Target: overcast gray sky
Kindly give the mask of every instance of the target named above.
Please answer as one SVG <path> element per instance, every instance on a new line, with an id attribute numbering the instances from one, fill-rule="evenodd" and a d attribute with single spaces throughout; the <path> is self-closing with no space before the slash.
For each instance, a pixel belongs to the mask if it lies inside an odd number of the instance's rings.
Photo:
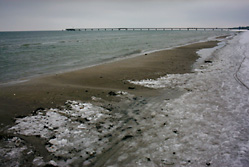
<path id="1" fill-rule="evenodd" d="M 222 27 L 245 26 L 249 25 L 249 0 L 0 0 L 0 31 L 12 31 L 35 30 L 59 30 L 67 28 L 76 28 L 117 27 Z"/>

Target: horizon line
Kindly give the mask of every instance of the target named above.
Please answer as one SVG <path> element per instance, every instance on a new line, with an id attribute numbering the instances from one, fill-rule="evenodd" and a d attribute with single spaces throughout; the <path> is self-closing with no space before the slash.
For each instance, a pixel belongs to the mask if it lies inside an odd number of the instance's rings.
<path id="1" fill-rule="evenodd" d="M 55 29 L 49 29 L 33 30 L 0 30 L 0 32 L 29 32 L 46 31 L 63 31 L 67 29 L 77 29 L 75 30 L 84 29 L 197 29 L 195 28 L 200 29 L 232 29 L 249 28 L 249 26 L 234 26 L 232 27 L 90 27 L 78 28 L 70 27 L 72 28 Z"/>

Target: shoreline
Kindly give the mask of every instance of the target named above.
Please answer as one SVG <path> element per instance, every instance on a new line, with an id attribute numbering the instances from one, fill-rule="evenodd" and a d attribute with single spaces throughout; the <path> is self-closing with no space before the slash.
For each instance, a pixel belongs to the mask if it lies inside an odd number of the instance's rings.
<path id="1" fill-rule="evenodd" d="M 112 101 L 113 97 L 107 94 L 112 91 L 122 91 L 129 92 L 138 96 L 152 96 L 159 92 L 140 86 L 135 86 L 126 81 L 129 80 L 156 79 L 167 74 L 182 74 L 191 72 L 193 63 L 197 60 L 198 56 L 196 51 L 206 48 L 211 48 L 217 46 L 218 41 L 207 41 L 183 46 L 172 49 L 155 52 L 122 60 L 74 71 L 37 78 L 22 83 L 1 87 L 4 87 L 0 94 L 0 99 L 1 103 L 0 108 L 1 127 L 13 123 L 13 118 L 18 117 L 22 117 L 30 114 L 38 108 L 48 108 L 61 106 L 68 100 L 80 100 L 89 102 L 93 96 L 101 98 L 108 101 Z"/>
<path id="2" fill-rule="evenodd" d="M 170 51 L 144 56 L 84 70 L 67 73 L 60 75 L 40 78 L 18 88 L 25 92 L 28 100 L 37 98 L 55 102 L 53 96 L 57 101 L 61 92 L 68 99 L 63 105 L 51 108 L 41 108 L 25 116 L 17 118 L 14 125 L 5 130 L 6 134 L 0 132 L 3 156 L 1 160 L 6 167 L 12 164 L 36 166 L 161 166 L 174 166 L 244 166 L 248 164 L 248 152 L 244 151 L 248 148 L 248 104 L 248 88 L 236 80 L 233 73 L 240 73 L 239 77 L 247 86 L 249 82 L 247 75 L 249 68 L 245 65 L 249 58 L 249 45 L 248 40 L 249 33 L 245 33 L 229 38 L 223 39 L 225 45 L 220 48 L 214 47 L 203 49 L 216 43 L 201 43 L 178 48 Z M 197 55 L 205 60 L 195 71 L 193 63 Z M 127 78 L 134 81 L 132 86 L 125 82 Z M 27 89 L 41 93 L 32 92 L 28 94 Z M 157 77 L 167 72 L 166 76 Z M 53 92 L 43 92 L 51 89 Z M 203 48 L 195 52 L 199 47 Z M 142 80 L 138 78 L 147 78 Z"/>
<path id="3" fill-rule="evenodd" d="M 201 42 L 171 49 L 156 52 L 92 67 L 85 69 L 42 77 L 31 80 L 27 82 L 5 87 L 4 91 L 0 92 L 0 118 L 2 123 L 0 134 L 3 142 L 19 140 L 27 146 L 34 152 L 31 157 L 25 157 L 23 161 L 25 161 L 29 164 L 34 164 L 34 158 L 43 157 L 43 164 L 50 164 L 51 160 L 61 166 L 65 166 L 65 162 L 73 165 L 104 166 L 109 163 L 117 162 L 118 157 L 123 157 L 123 153 L 133 154 L 135 148 L 149 148 L 147 144 L 159 140 L 149 133 L 152 129 L 169 128 L 170 123 L 175 121 L 170 118 L 177 114 L 165 109 L 165 105 L 189 93 L 189 89 L 179 89 L 174 87 L 159 89 L 148 88 L 141 85 L 132 84 L 127 80 L 131 80 L 157 79 L 168 74 L 173 74 L 194 75 L 193 66 L 200 57 L 197 51 L 207 48 L 211 49 L 217 47 L 220 40 L 215 41 Z M 176 124 L 168 130 L 174 132 L 170 136 L 178 135 L 178 124 Z M 70 146 L 69 151 L 62 154 L 59 152 L 67 150 L 66 148 L 70 143 L 79 144 L 78 149 Z M 82 109 L 93 114 L 85 118 L 79 115 Z M 133 149 L 129 144 L 139 140 L 147 142 L 142 142 Z M 127 162 L 132 163 L 134 158 L 128 155 Z M 145 161 L 149 161 L 147 154 L 141 154 Z M 75 157 L 77 161 L 67 162 L 71 157 Z M 63 140 L 68 142 L 67 144 L 59 143 Z M 150 134 L 148 139 L 144 138 L 146 134 Z M 52 132 L 51 136 L 46 132 L 47 130 Z M 80 134 L 75 134 L 79 130 L 83 132 Z M 170 114 L 162 115 L 162 111 Z M 67 134 L 68 129 L 73 133 Z M 62 126 L 52 128 L 58 124 Z M 92 108 L 86 107 L 92 104 Z M 30 130 L 25 132 L 25 128 Z M 170 141 L 167 137 L 165 140 Z M 21 120 L 21 124 L 17 123 Z M 89 142 L 93 144 L 88 145 Z"/>
<path id="4" fill-rule="evenodd" d="M 163 51 L 171 50 L 177 48 L 200 43 L 212 41 L 225 39 L 225 38 L 230 36 L 232 37 L 230 33 L 229 35 L 215 36 L 210 37 L 206 39 L 198 40 L 200 41 L 190 42 L 173 46 L 166 48 L 158 49 L 147 51 L 141 51 L 140 53 L 136 53 L 121 57 L 95 64 L 83 67 L 78 67 L 65 70 L 61 70 L 56 72 L 55 71 L 53 72 L 42 74 L 38 74 L 33 76 L 25 77 L 17 79 L 1 82 L 0 83 L 0 87 L 6 87 L 23 83 L 28 82 L 31 80 L 47 77 L 59 74 L 68 73 L 72 72 L 86 69 L 90 68 L 94 68 L 94 67 L 106 64 L 113 63 L 125 60 L 126 59 L 134 58 L 142 56 L 146 54 L 151 54 Z"/>

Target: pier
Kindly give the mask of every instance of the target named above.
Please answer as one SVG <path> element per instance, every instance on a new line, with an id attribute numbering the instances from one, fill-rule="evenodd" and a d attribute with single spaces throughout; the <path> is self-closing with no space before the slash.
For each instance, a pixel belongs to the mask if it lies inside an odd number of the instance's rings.
<path id="1" fill-rule="evenodd" d="M 233 29 L 234 28 L 198 28 L 191 27 L 187 28 L 69 28 L 65 30 L 68 31 L 176 31 L 176 30 L 180 31 L 182 30 L 189 31 L 193 30 L 196 31 L 200 30 L 205 31 L 216 31 L 214 30 L 223 31 L 229 31 Z"/>

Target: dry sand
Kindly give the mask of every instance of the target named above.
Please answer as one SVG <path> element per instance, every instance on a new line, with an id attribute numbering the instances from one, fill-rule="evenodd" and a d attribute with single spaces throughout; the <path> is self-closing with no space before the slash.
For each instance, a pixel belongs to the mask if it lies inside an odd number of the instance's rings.
<path id="1" fill-rule="evenodd" d="M 210 48 L 217 45 L 217 41 L 211 41 L 207 42 L 203 42 L 175 48 L 175 49 L 160 51 L 144 55 L 115 62 L 100 65 L 93 67 L 80 70 L 33 79 L 32 80 L 14 85 L 2 86 L 0 93 L 0 117 L 1 127 L 12 124 L 14 119 L 13 118 L 27 115 L 39 107 L 46 108 L 54 107 L 62 105 L 67 100 L 73 100 L 90 101 L 92 96 L 100 97 L 110 102 L 115 99 L 107 93 L 111 91 L 117 91 L 119 90 L 129 92 L 138 96 L 149 96 L 154 95 L 159 92 L 142 87 L 135 86 L 127 82 L 127 80 L 137 80 L 150 78 L 152 79 L 169 74 L 184 73 L 191 72 L 191 67 L 198 57 L 196 51 L 202 48 Z"/>

